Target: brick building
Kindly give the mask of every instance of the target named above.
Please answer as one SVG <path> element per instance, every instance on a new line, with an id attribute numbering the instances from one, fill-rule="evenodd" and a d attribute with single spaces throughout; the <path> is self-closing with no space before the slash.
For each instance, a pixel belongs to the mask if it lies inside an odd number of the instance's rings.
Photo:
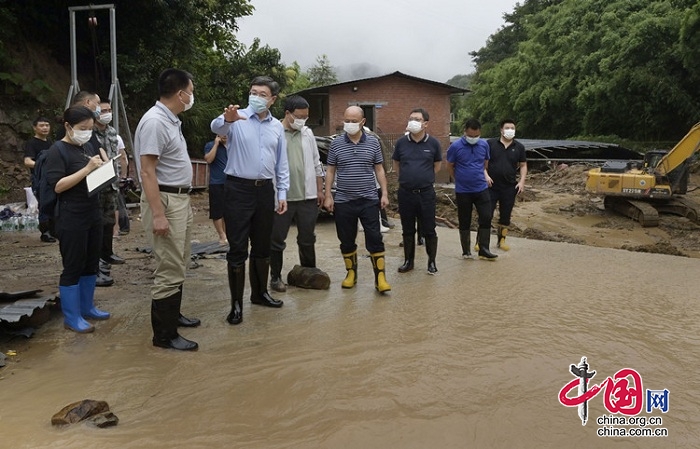
<path id="1" fill-rule="evenodd" d="M 348 106 L 355 105 L 359 106 L 364 110 L 367 127 L 379 134 L 386 146 L 393 149 L 394 140 L 404 134 L 408 116 L 413 108 L 420 107 L 424 108 L 430 113 L 429 133 L 440 141 L 445 152 L 449 145 L 450 117 L 450 96 L 454 94 L 465 94 L 468 90 L 449 85 L 404 74 L 397 71 L 387 75 L 350 81 L 308 89 L 295 93 L 306 98 L 310 105 L 310 115 L 307 125 L 311 127 L 317 136 L 332 135 L 343 131 L 343 113 Z"/>

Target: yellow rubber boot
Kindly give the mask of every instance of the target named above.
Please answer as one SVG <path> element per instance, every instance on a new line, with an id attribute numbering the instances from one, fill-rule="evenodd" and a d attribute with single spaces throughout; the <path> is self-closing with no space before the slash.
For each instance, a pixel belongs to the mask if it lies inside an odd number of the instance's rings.
<path id="1" fill-rule="evenodd" d="M 342 288 L 352 288 L 356 285 L 357 279 L 357 251 L 347 254 L 343 254 L 343 256 L 347 272 L 345 279 L 341 283 Z"/>
<path id="2" fill-rule="evenodd" d="M 506 242 L 506 236 L 508 232 L 508 228 L 504 226 L 498 226 L 497 230 L 498 240 L 497 247 L 504 251 L 508 251 L 510 248 L 508 244 Z"/>
<path id="3" fill-rule="evenodd" d="M 370 254 L 375 274 L 375 287 L 380 293 L 384 293 L 391 290 L 391 287 L 386 280 L 385 271 L 385 261 L 384 252 L 377 253 Z"/>

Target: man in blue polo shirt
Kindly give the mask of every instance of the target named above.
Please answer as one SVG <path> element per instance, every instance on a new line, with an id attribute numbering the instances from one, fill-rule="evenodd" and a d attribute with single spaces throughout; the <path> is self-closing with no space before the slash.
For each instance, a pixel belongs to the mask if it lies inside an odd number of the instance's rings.
<path id="1" fill-rule="evenodd" d="M 478 254 L 481 259 L 494 261 L 497 257 L 489 251 L 490 229 L 492 217 L 491 202 L 489 190 L 492 181 L 487 172 L 490 155 L 489 147 L 486 141 L 481 139 L 481 125 L 479 121 L 472 118 L 465 121 L 463 126 L 464 136 L 451 144 L 446 153 L 448 172 L 455 181 L 455 188 L 457 203 L 460 238 L 463 258 L 471 258 L 470 243 L 470 231 L 473 205 L 476 207 L 479 225 L 477 233 Z"/>
<path id="2" fill-rule="evenodd" d="M 326 192 L 330 192 L 337 174 L 335 197 L 326 194 L 324 206 L 327 210 L 334 213 L 337 235 L 340 241 L 340 247 L 348 274 L 341 284 L 343 288 L 353 288 L 357 281 L 357 246 L 358 218 L 364 228 L 366 249 L 370 252 L 375 276 L 375 287 L 381 294 L 391 290 L 385 275 L 385 250 L 380 230 L 380 208 L 388 207 L 387 183 L 383 165 L 383 157 L 380 144 L 377 138 L 364 132 L 363 127 L 365 120 L 363 110 L 357 106 L 349 106 L 344 113 L 344 129 L 345 133 L 335 138 L 331 143 L 327 159 L 326 181 L 325 186 Z M 377 196 L 375 175 L 382 192 L 381 200 Z"/>
<path id="3" fill-rule="evenodd" d="M 287 211 L 287 192 L 289 188 L 289 169 L 284 128 L 280 121 L 273 117 L 269 109 L 276 100 L 280 89 L 279 84 L 268 76 L 258 76 L 251 81 L 247 108 L 239 111 L 239 105 L 229 105 L 220 116 L 214 119 L 211 124 L 212 133 L 227 135 L 228 157 L 226 169 L 224 221 L 230 250 L 227 254 L 229 284 L 231 295 L 231 311 L 227 317 L 228 324 L 236 325 L 242 322 L 242 300 L 245 278 L 245 262 L 248 257 L 248 242 L 250 241 L 249 277 L 251 292 L 250 300 L 253 304 L 278 308 L 283 306 L 283 302 L 271 297 L 267 290 L 274 213 L 282 214 Z M 275 207 L 275 188 L 277 192 L 277 207 Z"/>
<path id="4" fill-rule="evenodd" d="M 435 175 L 440 169 L 442 160 L 442 152 L 438 140 L 426 133 L 430 114 L 424 109 L 418 108 L 411 111 L 407 127 L 408 134 L 397 140 L 392 158 L 394 171 L 397 173 L 399 181 L 398 200 L 402 226 L 403 245 L 405 258 L 404 264 L 397 271 L 404 274 L 414 268 L 416 219 L 421 223 L 428 257 L 428 274 L 434 274 L 438 271 L 435 262 L 438 238 L 435 228 L 436 195 L 433 186 Z"/>

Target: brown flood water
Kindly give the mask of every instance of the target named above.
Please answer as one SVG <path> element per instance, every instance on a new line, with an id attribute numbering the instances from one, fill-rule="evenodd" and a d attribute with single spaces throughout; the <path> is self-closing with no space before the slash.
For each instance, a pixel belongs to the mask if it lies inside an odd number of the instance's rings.
<path id="1" fill-rule="evenodd" d="M 281 311 L 244 304 L 244 324 L 233 327 L 224 322 L 229 297 L 223 260 L 207 260 L 187 277 L 183 312 L 203 319 L 202 327 L 181 332 L 201 344 L 199 352 L 185 354 L 151 347 L 148 290 L 144 284 L 142 296 L 99 302 L 114 318 L 97 324 L 94 335 L 79 335 L 63 330 L 59 316 L 43 326 L 26 345 L 20 361 L 0 370 L 0 448 L 560 448 L 573 446 L 591 448 L 700 448 L 700 385 L 697 374 L 700 322 L 700 260 L 511 238 L 512 250 L 493 263 L 460 259 L 457 230 L 439 229 L 438 277 L 426 275 L 424 250 L 419 246 L 415 271 L 400 275 L 395 271 L 402 261 L 399 227 L 386 235 L 390 295 L 382 297 L 374 293 L 370 260 L 360 260 L 358 287 L 346 292 L 339 287 L 344 272 L 331 222 L 319 228 L 319 265 L 329 271 L 333 280 L 330 291 L 291 290 L 276 296 L 286 301 Z M 588 402 L 590 421 L 583 427 L 574 407 L 563 407 L 558 400 L 559 389 L 574 378 L 568 369 L 584 356 L 597 375 L 590 381 L 596 385 L 622 368 L 634 368 L 643 376 L 643 389 L 670 390 L 668 413 L 642 411 L 641 416 L 661 416 L 668 438 L 598 437 L 596 419 L 606 414 L 601 393 Z M 121 422 L 115 428 L 99 429 L 77 424 L 67 428 L 52 428 L 49 418 L 68 403 L 86 398 L 106 400 Z M 287 250 L 286 268 L 290 269 L 296 254 Z"/>

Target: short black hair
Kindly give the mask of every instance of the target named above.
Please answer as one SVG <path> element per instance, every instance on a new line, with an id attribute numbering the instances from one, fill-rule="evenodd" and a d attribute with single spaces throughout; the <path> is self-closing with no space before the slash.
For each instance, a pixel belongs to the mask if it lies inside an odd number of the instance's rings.
<path id="1" fill-rule="evenodd" d="M 424 121 L 429 121 L 429 115 L 427 111 L 425 109 L 421 108 L 416 108 L 411 111 L 411 115 L 413 113 L 420 113 L 422 116 Z"/>
<path id="2" fill-rule="evenodd" d="M 82 90 L 75 95 L 71 103 L 71 107 L 72 106 L 78 105 L 91 98 L 95 96 L 96 96 L 96 94 L 92 92 L 86 90 Z"/>
<path id="3" fill-rule="evenodd" d="M 104 103 L 112 105 L 111 104 L 111 100 L 108 98 L 104 98 L 100 97 L 101 99 L 100 98 L 100 103 Z"/>
<path id="4" fill-rule="evenodd" d="M 284 102 L 284 111 L 292 112 L 298 109 L 308 109 L 309 105 L 308 101 L 302 97 L 297 95 L 292 95 L 294 96 L 287 97 Z"/>
<path id="5" fill-rule="evenodd" d="M 480 130 L 481 128 L 481 124 L 477 119 L 473 118 L 469 118 L 464 121 L 463 126 L 463 130 L 471 129 L 476 130 Z"/>
<path id="6" fill-rule="evenodd" d="M 180 91 L 186 89 L 191 81 L 193 81 L 193 77 L 190 73 L 183 70 L 173 68 L 169 68 L 160 73 L 158 84 L 158 93 L 160 98 L 168 98 L 174 95 Z"/>
<path id="7" fill-rule="evenodd" d="M 44 122 L 51 124 L 51 121 L 45 117 L 43 116 L 39 116 L 33 120 L 32 125 L 34 127 L 38 125 L 39 124 L 37 123 Z"/>
<path id="8" fill-rule="evenodd" d="M 270 77 L 268 76 L 256 76 L 251 82 L 250 86 L 266 86 L 270 89 L 272 96 L 276 96 L 279 94 L 280 88 L 279 84 Z"/>
<path id="9" fill-rule="evenodd" d="M 506 119 L 501 120 L 499 127 L 501 129 L 503 128 L 505 124 L 512 124 L 515 126 L 516 124 L 514 120 L 509 118 L 504 118 Z"/>
<path id="10" fill-rule="evenodd" d="M 63 117 L 64 123 L 68 123 L 71 127 L 85 120 L 89 119 L 94 121 L 94 114 L 91 110 L 84 106 L 72 106 L 64 111 Z"/>

